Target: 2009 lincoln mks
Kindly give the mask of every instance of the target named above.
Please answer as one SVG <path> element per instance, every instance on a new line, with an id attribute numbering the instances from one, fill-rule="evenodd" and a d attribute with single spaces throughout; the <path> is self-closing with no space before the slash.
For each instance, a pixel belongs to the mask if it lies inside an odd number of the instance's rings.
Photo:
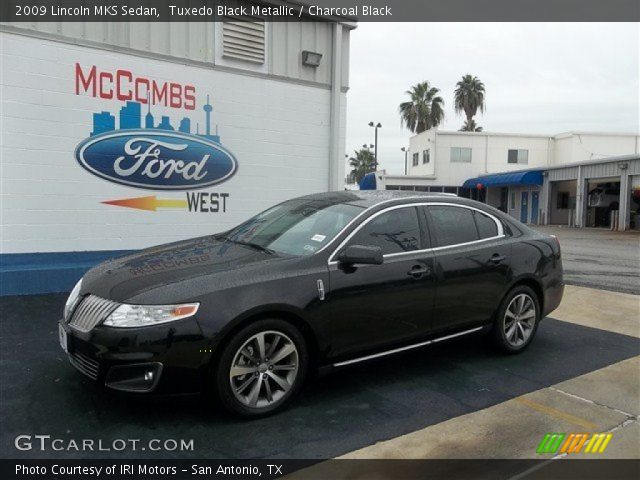
<path id="1" fill-rule="evenodd" d="M 559 305 L 564 287 L 559 244 L 555 238 L 538 233 L 488 205 L 453 196 L 388 191 L 384 192 L 338 192 L 312 195 L 290 200 L 269 209 L 227 232 L 155 247 L 97 265 L 81 279 L 70 294 L 59 326 L 60 342 L 75 368 L 109 388 L 132 392 L 173 393 L 211 390 L 228 410 L 243 416 L 260 416 L 282 407 L 300 389 L 307 374 L 322 368 L 340 367 L 486 329 L 503 352 L 518 353 L 531 344 L 541 319 Z"/>

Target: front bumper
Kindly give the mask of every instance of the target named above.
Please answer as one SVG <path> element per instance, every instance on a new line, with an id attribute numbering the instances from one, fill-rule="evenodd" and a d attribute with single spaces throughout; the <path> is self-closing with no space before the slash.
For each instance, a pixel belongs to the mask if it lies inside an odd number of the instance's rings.
<path id="1" fill-rule="evenodd" d="M 75 330 L 62 320 L 59 324 L 66 334 L 67 354 L 72 365 L 86 376 L 110 389 L 130 392 L 167 394 L 196 392 L 202 389 L 206 368 L 209 363 L 211 346 L 209 342 L 205 339 L 195 318 L 188 318 L 171 323 L 139 328 L 119 328 L 98 326 L 86 333 Z"/>

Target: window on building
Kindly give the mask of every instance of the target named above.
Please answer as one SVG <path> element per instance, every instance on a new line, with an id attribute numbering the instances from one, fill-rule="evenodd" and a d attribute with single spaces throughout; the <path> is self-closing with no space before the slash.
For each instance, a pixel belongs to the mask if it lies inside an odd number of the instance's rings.
<path id="1" fill-rule="evenodd" d="M 432 227 L 438 241 L 438 246 L 443 246 L 452 245 L 474 241 L 479 239 L 478 231 L 473 216 L 473 211 L 469 208 L 446 206 L 429 206 L 429 210 L 432 223 Z"/>
<path id="2" fill-rule="evenodd" d="M 558 192 L 557 197 L 557 201 L 556 208 L 559 209 L 568 209 L 569 207 L 569 192 Z"/>
<path id="3" fill-rule="evenodd" d="M 513 164 L 528 164 L 528 150 L 524 149 L 508 149 L 508 163 Z"/>
<path id="4" fill-rule="evenodd" d="M 465 198 L 470 198 L 471 196 L 471 189 L 463 187 L 459 187 L 458 192 L 458 196 Z"/>
<path id="5" fill-rule="evenodd" d="M 510 205 L 509 207 L 511 210 L 515 209 L 516 205 L 516 194 L 515 192 L 511 192 L 510 197 Z"/>
<path id="6" fill-rule="evenodd" d="M 419 162 L 419 153 L 415 152 L 417 153 L 413 153 L 412 162 L 413 166 L 418 166 Z"/>
<path id="7" fill-rule="evenodd" d="M 498 228 L 496 223 L 493 219 L 486 215 L 477 211 L 474 211 L 473 214 L 475 220 L 479 235 L 480 239 L 490 238 L 498 235 Z"/>
<path id="8" fill-rule="evenodd" d="M 423 149 L 423 154 L 422 163 L 425 164 L 429 163 L 430 161 L 430 149 L 425 149 L 424 151 Z"/>
<path id="9" fill-rule="evenodd" d="M 383 254 L 397 253 L 416 250 L 420 249 L 420 231 L 417 213 L 415 207 L 410 207 L 392 210 L 380 215 L 369 222 L 353 236 L 349 243 L 352 245 L 362 245 L 379 246 L 382 250 Z"/>
<path id="10" fill-rule="evenodd" d="M 450 161 L 458 163 L 470 163 L 472 158 L 472 149 L 463 147 L 451 147 L 450 154 Z"/>
<path id="11" fill-rule="evenodd" d="M 264 64 L 265 60 L 265 22 L 256 20 L 252 17 L 224 17 L 222 24 L 223 26 L 223 57 L 227 57 L 235 59 L 247 61 L 260 64 Z"/>
<path id="12" fill-rule="evenodd" d="M 432 192 L 443 192 L 443 187 L 441 186 L 431 186 L 430 188 L 429 186 L 429 191 Z"/>
<path id="13" fill-rule="evenodd" d="M 445 186 L 444 189 L 444 193 L 451 193 L 456 194 L 457 192 L 457 187 L 453 186 Z"/>

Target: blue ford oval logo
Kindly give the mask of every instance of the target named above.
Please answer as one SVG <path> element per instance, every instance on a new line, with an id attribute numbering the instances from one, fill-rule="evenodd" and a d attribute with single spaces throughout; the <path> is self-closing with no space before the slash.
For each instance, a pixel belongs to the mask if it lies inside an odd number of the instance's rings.
<path id="1" fill-rule="evenodd" d="M 182 190 L 199 189 L 226 181 L 237 171 L 237 161 L 231 152 L 217 143 L 206 138 L 184 133 L 171 131 L 165 132 L 147 129 L 132 129 L 105 133 L 87 138 L 76 147 L 75 156 L 80 165 L 93 174 L 113 182 L 138 188 L 158 190 Z"/>

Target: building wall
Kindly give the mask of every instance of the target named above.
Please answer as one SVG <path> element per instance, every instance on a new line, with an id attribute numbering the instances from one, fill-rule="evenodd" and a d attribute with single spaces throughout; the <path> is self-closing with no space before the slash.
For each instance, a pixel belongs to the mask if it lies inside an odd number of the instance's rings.
<path id="1" fill-rule="evenodd" d="M 620 155 L 639 153 L 638 147 L 640 138 L 638 135 L 578 133 L 568 135 L 568 141 L 569 147 L 563 146 L 563 152 L 556 151 L 558 161 L 556 162 L 559 164 L 593 160 Z M 567 135 L 558 135 L 556 141 L 556 143 L 567 139 Z"/>
<path id="2" fill-rule="evenodd" d="M 570 216 L 575 209 L 576 195 L 576 180 L 569 180 L 567 181 L 551 182 L 551 193 L 549 209 L 549 223 L 555 225 L 569 225 L 570 220 Z M 568 197 L 568 208 L 558 208 L 558 196 L 565 193 Z"/>
<path id="3" fill-rule="evenodd" d="M 461 185 L 466 179 L 488 173 L 520 170 L 524 168 L 543 167 L 548 165 L 550 145 L 550 138 L 541 136 L 505 135 L 474 133 L 440 132 L 430 130 L 410 138 L 409 166 L 408 171 L 409 175 L 432 176 L 434 185 Z M 472 148 L 472 157 L 470 163 L 463 163 L 451 162 L 451 147 Z M 528 149 L 528 163 L 511 164 L 507 162 L 509 149 Z M 427 165 L 422 164 L 422 151 L 427 148 L 431 148 L 431 162 Z M 419 164 L 416 168 L 412 164 L 412 154 L 419 152 Z"/>
<path id="4" fill-rule="evenodd" d="M 487 168 L 485 173 L 521 170 L 525 168 L 545 167 L 549 165 L 549 146 L 551 141 L 549 137 L 504 136 L 486 136 L 485 138 L 488 144 L 487 153 Z M 528 151 L 528 162 L 513 164 L 508 162 L 508 153 L 509 149 L 523 149 Z"/>
<path id="5" fill-rule="evenodd" d="M 435 146 L 436 131 L 432 129 L 411 137 L 410 140 L 409 152 L 407 156 L 407 161 L 408 167 L 407 171 L 409 175 L 415 175 L 435 177 L 435 159 L 436 155 Z M 422 153 L 425 149 L 430 149 L 430 162 L 426 164 L 423 164 Z M 413 154 L 418 152 L 418 165 L 413 167 Z"/>
<path id="6" fill-rule="evenodd" d="M 598 134 L 574 133 L 551 136 L 516 134 L 502 134 L 486 132 L 446 132 L 433 129 L 410 138 L 410 150 L 408 156 L 408 175 L 425 176 L 431 177 L 423 182 L 435 185 L 460 185 L 469 178 L 486 174 L 513 171 L 531 168 L 545 168 L 550 166 L 598 159 L 611 156 L 638 153 L 640 142 L 640 136 L 628 134 Z M 468 163 L 454 163 L 450 161 L 450 152 L 452 147 L 472 148 L 472 161 Z M 528 163 L 507 163 L 509 149 L 523 149 L 528 151 Z M 431 162 L 426 165 L 422 164 L 422 151 L 427 148 L 431 148 Z M 412 164 L 412 154 L 419 152 L 419 164 L 416 168 Z"/>
<path id="7" fill-rule="evenodd" d="M 558 165 L 564 163 L 572 163 L 569 159 L 573 159 L 574 155 L 573 150 L 573 136 L 562 136 L 554 139 L 553 157 L 551 160 L 551 165 Z"/>
<path id="8" fill-rule="evenodd" d="M 202 22 L 175 22 L 167 23 L 145 22 L 95 22 L 91 23 L 83 22 L 3 22 L 2 24 L 19 30 L 36 34 L 45 34 L 77 41 L 95 42 L 96 44 L 129 49 L 201 62 L 214 62 L 214 24 Z"/>
<path id="9" fill-rule="evenodd" d="M 311 22 L 279 22 L 266 24 L 265 46 L 267 53 L 265 65 L 258 65 L 223 57 L 221 40 L 222 24 L 211 22 L 112 22 L 74 22 L 2 22 L 6 30 L 17 31 L 38 36 L 47 35 L 54 39 L 63 39 L 70 42 L 89 44 L 97 47 L 165 56 L 182 62 L 187 61 L 206 63 L 215 66 L 255 71 L 260 73 L 328 86 L 331 82 L 331 68 L 333 60 L 332 41 L 333 35 L 331 22 Z M 320 66 L 316 68 L 301 65 L 301 50 L 309 50 L 323 54 Z M 342 60 L 343 68 L 349 65 L 349 29 L 344 27 L 343 36 Z M 348 88 L 348 69 L 342 68 L 342 88 Z"/>
<path id="10" fill-rule="evenodd" d="M 1 32 L 2 45 L 1 69 L 2 125 L 2 253 L 53 252 L 138 249 L 165 242 L 222 231 L 277 202 L 299 195 L 327 190 L 329 173 L 328 158 L 330 139 L 330 89 L 293 82 L 208 68 L 202 65 L 181 65 L 155 58 L 146 58 L 119 52 Z M 74 150 L 93 130 L 93 114 L 103 112 L 117 116 L 124 103 L 116 99 L 97 98 L 84 91 L 75 92 L 75 64 L 108 72 L 125 69 L 137 76 L 195 87 L 195 110 L 154 105 L 151 110 L 157 122 L 164 114 L 175 128 L 185 116 L 191 120 L 192 131 L 199 125 L 200 133 L 204 132 L 204 105 L 209 94 L 221 144 L 233 153 L 238 163 L 237 173 L 225 183 L 191 192 L 208 194 L 228 194 L 225 212 L 194 211 L 189 208 L 165 208 L 149 211 L 110 205 L 101 202 L 151 196 L 173 200 L 186 200 L 187 192 L 143 190 L 107 181 L 83 169 L 74 157 Z M 170 24 L 160 33 L 153 27 L 148 27 L 149 35 L 164 39 L 165 43 L 150 42 L 157 48 L 201 59 L 210 57 L 210 51 L 193 45 L 178 47 L 167 33 L 177 31 L 204 32 L 202 24 Z M 59 28 L 97 39 L 117 39 L 116 26 L 89 28 L 80 24 L 62 24 Z M 346 113 L 343 93 L 340 114 L 343 126 Z M 135 41 L 132 30 L 128 30 L 130 41 Z"/>

